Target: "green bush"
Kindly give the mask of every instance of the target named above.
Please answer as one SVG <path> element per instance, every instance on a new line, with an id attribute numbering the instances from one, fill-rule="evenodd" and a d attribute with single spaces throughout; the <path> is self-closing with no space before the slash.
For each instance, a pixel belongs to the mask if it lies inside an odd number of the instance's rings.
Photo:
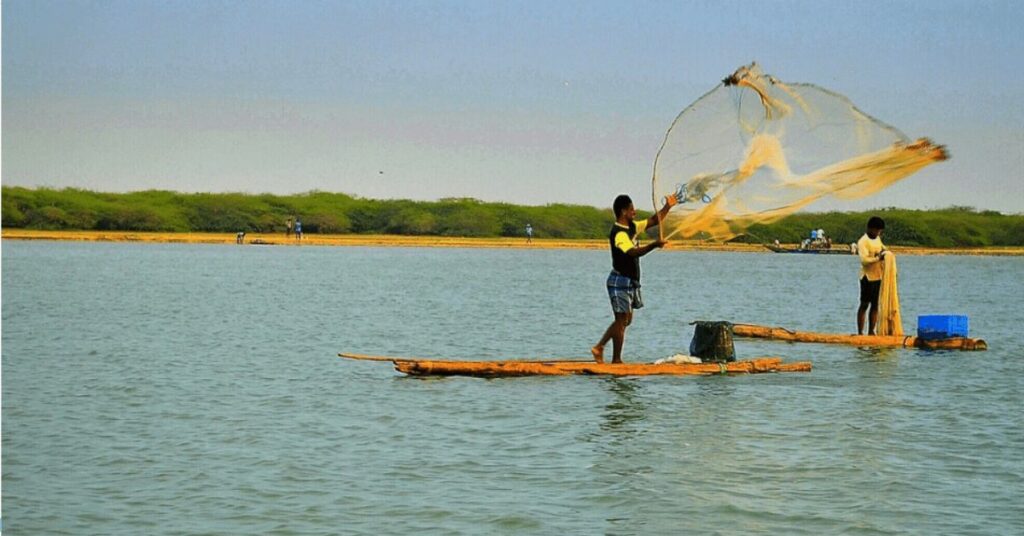
<path id="1" fill-rule="evenodd" d="M 937 247 L 975 247 L 1020 245 L 1024 240 L 1024 215 L 1004 215 L 995 211 L 979 212 L 970 207 L 951 207 L 943 209 L 926 211 L 890 208 L 866 212 L 848 213 L 801 213 L 792 215 L 772 224 L 751 226 L 746 235 L 735 239 L 740 242 L 759 243 L 778 239 L 783 242 L 795 243 L 807 238 L 811 229 L 824 228 L 835 244 L 846 244 L 856 241 L 864 233 L 867 220 L 873 215 L 878 215 L 886 220 L 885 243 L 893 245 Z"/>
<path id="2" fill-rule="evenodd" d="M 434 235 L 437 227 L 437 218 L 427 207 L 417 206 L 394 207 L 388 212 L 385 232 L 392 234 L 409 235 Z"/>

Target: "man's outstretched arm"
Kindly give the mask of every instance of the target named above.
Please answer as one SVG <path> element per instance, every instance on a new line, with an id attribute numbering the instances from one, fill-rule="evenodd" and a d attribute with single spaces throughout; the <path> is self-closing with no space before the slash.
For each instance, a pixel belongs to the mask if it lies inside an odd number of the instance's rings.
<path id="1" fill-rule="evenodd" d="M 655 249 L 662 248 L 667 242 L 659 239 L 640 247 L 634 247 L 625 252 L 632 257 L 641 257 L 649 253 Z"/>
<path id="2" fill-rule="evenodd" d="M 668 214 L 672 207 L 678 203 L 678 198 L 674 195 L 670 195 L 665 197 L 665 205 L 654 215 L 646 220 L 647 228 L 651 228 L 656 226 L 667 217 Z"/>

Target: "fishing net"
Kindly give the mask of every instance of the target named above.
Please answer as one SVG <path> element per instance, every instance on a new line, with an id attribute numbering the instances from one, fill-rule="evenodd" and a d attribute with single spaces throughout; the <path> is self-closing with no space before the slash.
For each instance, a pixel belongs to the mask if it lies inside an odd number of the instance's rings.
<path id="1" fill-rule="evenodd" d="M 904 134 L 860 111 L 845 96 L 811 84 L 787 84 L 761 72 L 756 63 L 741 68 L 684 110 L 675 118 L 655 159 L 651 196 L 657 209 L 666 195 L 674 195 L 682 201 L 660 226 L 664 239 L 697 237 L 724 241 L 744 233 L 750 225 L 775 221 L 828 196 L 845 200 L 867 197 L 927 166 L 948 157 L 944 147 L 922 138 L 912 142 Z"/>
<path id="2" fill-rule="evenodd" d="M 896 257 L 893 253 L 887 252 L 883 259 L 883 275 L 880 288 L 878 317 L 876 331 L 877 335 L 887 335 L 900 336 L 904 335 L 901 316 L 898 291 Z"/>

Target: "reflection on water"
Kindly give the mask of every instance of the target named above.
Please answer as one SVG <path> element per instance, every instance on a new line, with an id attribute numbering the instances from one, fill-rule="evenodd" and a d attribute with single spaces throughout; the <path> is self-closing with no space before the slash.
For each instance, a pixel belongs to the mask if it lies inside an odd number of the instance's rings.
<path id="1" fill-rule="evenodd" d="M 869 361 L 879 361 L 877 362 L 888 361 L 897 358 L 904 349 L 888 347 L 856 347 L 858 359 Z"/>
<path id="2" fill-rule="evenodd" d="M 873 390 L 880 385 L 883 392 L 887 389 L 889 382 L 899 371 L 901 354 L 905 356 L 908 350 L 892 348 L 879 348 L 859 347 L 854 350 L 853 357 L 855 366 L 852 370 L 856 371 L 860 379 L 857 384 L 862 384 L 865 389 Z"/>
<path id="3" fill-rule="evenodd" d="M 641 432 L 642 428 L 642 422 L 645 418 L 646 405 L 640 392 L 640 386 L 632 379 L 611 377 L 602 379 L 603 385 L 612 396 L 610 402 L 605 405 L 600 428 L 602 432 L 612 434 L 612 441 L 626 439 Z"/>
<path id="4" fill-rule="evenodd" d="M 719 408 L 729 405 L 728 399 L 722 397 L 729 397 L 735 393 L 735 386 L 727 380 L 728 376 L 715 374 L 710 376 L 702 377 L 697 384 L 697 396 L 702 399 L 701 402 L 705 406 L 713 408 Z"/>

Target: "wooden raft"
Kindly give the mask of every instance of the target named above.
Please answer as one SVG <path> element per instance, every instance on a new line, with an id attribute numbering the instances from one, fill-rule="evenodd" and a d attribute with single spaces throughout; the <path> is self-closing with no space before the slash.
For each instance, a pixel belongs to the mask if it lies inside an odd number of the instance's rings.
<path id="1" fill-rule="evenodd" d="M 835 334 L 795 331 L 784 328 L 745 324 L 733 324 L 733 335 L 737 337 L 757 338 L 797 342 L 821 343 L 830 344 L 844 344 L 857 346 L 880 347 L 899 347 L 931 349 L 970 350 L 987 350 L 987 344 L 984 340 L 959 337 L 954 338 L 930 340 L 919 338 L 915 336 L 891 336 Z"/>
<path id="2" fill-rule="evenodd" d="M 445 376 L 510 377 L 544 375 L 598 375 L 621 376 L 739 374 L 782 372 L 810 372 L 812 367 L 810 362 L 783 363 L 781 358 L 768 357 L 727 363 L 683 364 L 645 364 L 635 363 L 613 364 L 582 360 L 531 360 L 493 361 L 457 361 L 375 356 L 357 354 L 339 353 L 339 357 L 357 360 L 391 361 L 397 371 L 414 376 Z"/>

